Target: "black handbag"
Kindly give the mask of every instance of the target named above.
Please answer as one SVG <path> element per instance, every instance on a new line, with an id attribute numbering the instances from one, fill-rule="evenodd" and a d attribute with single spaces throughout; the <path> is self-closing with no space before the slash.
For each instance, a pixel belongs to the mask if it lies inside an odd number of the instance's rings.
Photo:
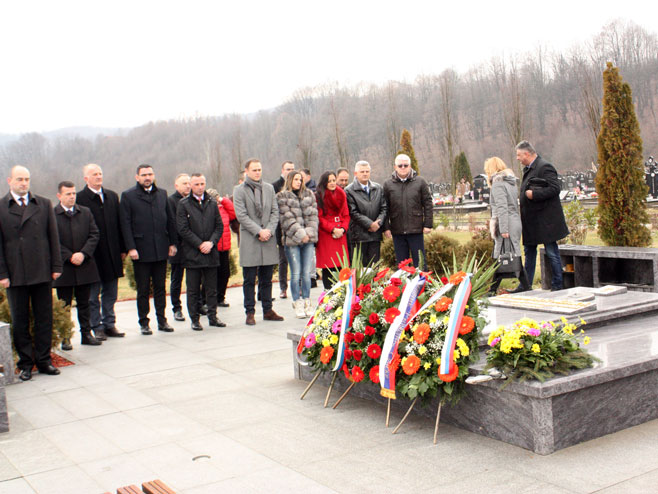
<path id="1" fill-rule="evenodd" d="M 519 273 L 523 269 L 521 255 L 513 253 L 513 246 L 511 240 L 508 238 L 503 238 L 503 242 L 501 247 L 501 251 L 497 259 L 499 266 L 496 273 Z"/>

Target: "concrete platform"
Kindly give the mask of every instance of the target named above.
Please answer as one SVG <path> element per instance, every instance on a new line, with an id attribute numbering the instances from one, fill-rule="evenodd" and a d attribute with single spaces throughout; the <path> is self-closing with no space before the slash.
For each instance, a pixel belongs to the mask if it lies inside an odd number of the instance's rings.
<path id="1" fill-rule="evenodd" d="M 230 325 L 226 328 L 192 332 L 188 322 L 170 322 L 177 330 L 171 334 L 157 333 L 147 337 L 139 334 L 134 300 L 117 305 L 119 326 L 129 334 L 122 340 L 110 340 L 98 348 L 82 347 L 74 340 L 74 350 L 65 354 L 77 365 L 63 368 L 60 377 L 36 375 L 31 382 L 7 385 L 10 431 L 0 435 L 0 494 L 44 493 L 98 493 L 159 477 L 181 494 L 230 493 L 383 493 L 403 491 L 477 493 L 654 493 L 658 484 L 658 419 L 544 456 L 448 425 L 441 425 L 438 445 L 432 446 L 433 420 L 423 416 L 411 416 L 396 436 L 384 427 L 385 401 L 373 402 L 351 395 L 335 410 L 322 408 L 327 387 L 316 385 L 303 401 L 298 399 L 306 384 L 293 377 L 288 330 L 302 330 L 305 321 L 294 319 L 289 301 L 275 301 L 275 308 L 287 318 L 283 323 L 263 322 L 258 312 L 256 327 L 244 326 L 241 289 L 228 289 L 229 309 L 222 309 L 219 316 Z M 394 412 L 393 421 L 399 420 L 401 413 Z"/>

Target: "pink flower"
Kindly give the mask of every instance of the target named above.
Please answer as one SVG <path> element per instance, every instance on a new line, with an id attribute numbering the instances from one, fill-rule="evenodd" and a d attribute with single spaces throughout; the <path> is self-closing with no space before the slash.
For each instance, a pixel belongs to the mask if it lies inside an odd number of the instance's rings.
<path id="1" fill-rule="evenodd" d="M 342 319 L 337 319 L 339 320 L 336 320 L 332 326 L 331 332 L 335 334 L 339 332 L 341 328 L 342 323 Z"/>
<path id="2" fill-rule="evenodd" d="M 492 341 L 490 345 L 491 347 L 495 347 L 501 340 L 502 339 L 498 337 L 493 340 Z"/>
<path id="3" fill-rule="evenodd" d="M 326 307 L 325 305 L 325 312 L 328 312 L 334 309 L 333 308 L 331 305 L 327 305 Z"/>
<path id="4" fill-rule="evenodd" d="M 531 328 L 527 330 L 527 334 L 533 336 L 539 336 L 541 333 L 542 332 L 538 329 L 534 328 Z"/>
<path id="5" fill-rule="evenodd" d="M 309 348 L 316 344 L 316 335 L 313 333 L 311 333 L 306 337 L 305 342 L 305 347 L 308 348 Z"/>

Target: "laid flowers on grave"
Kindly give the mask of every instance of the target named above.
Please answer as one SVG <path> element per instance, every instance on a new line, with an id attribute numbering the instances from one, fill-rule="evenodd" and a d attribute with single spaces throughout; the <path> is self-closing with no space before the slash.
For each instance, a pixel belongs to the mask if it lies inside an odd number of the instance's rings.
<path id="1" fill-rule="evenodd" d="M 509 327 L 501 326 L 492 331 L 488 338 L 487 369 L 497 368 L 508 378 L 503 387 L 513 380 L 524 381 L 528 379 L 536 379 L 542 382 L 558 374 L 568 375 L 573 369 L 581 369 L 593 366 L 594 362 L 600 360 L 580 346 L 579 337 L 583 336 L 583 345 L 588 345 L 590 340 L 581 328 L 586 322 L 581 318 L 579 323 L 570 323 L 563 316 L 560 322 L 538 322 L 529 318 L 520 319 Z"/>

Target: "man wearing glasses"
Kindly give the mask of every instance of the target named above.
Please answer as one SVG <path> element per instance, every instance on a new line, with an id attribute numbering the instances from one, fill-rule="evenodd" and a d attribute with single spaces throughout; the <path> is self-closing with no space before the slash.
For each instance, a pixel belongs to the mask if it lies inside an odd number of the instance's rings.
<path id="1" fill-rule="evenodd" d="M 423 235 L 430 232 L 433 226 L 433 208 L 432 199 L 427 182 L 411 168 L 409 155 L 399 154 L 395 159 L 395 168 L 391 178 L 384 183 L 384 195 L 388 210 L 384 234 L 388 238 L 393 238 L 396 260 L 399 263 L 409 258 L 413 260 L 414 266 L 419 267 L 419 251 L 425 256 Z"/>

